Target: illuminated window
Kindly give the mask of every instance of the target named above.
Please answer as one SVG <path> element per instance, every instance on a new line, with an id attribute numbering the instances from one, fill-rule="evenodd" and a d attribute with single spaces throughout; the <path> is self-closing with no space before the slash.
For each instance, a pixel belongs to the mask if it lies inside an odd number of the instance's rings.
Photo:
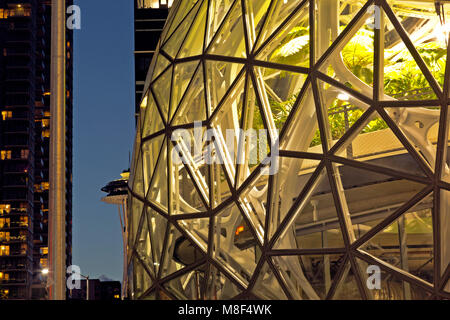
<path id="1" fill-rule="evenodd" d="M 28 149 L 24 149 L 22 150 L 21 151 L 21 159 L 28 159 L 29 154 L 29 150 Z"/>
<path id="2" fill-rule="evenodd" d="M 41 255 L 48 255 L 48 247 L 43 247 L 39 249 L 41 250 L 40 251 Z"/>
<path id="3" fill-rule="evenodd" d="M 7 119 L 13 118 L 12 117 L 12 111 L 2 111 L 2 117 L 4 121 Z"/>
<path id="4" fill-rule="evenodd" d="M 48 259 L 44 258 L 41 258 L 40 261 L 41 267 L 44 268 L 48 267 Z"/>
<path id="5" fill-rule="evenodd" d="M 120 295 L 116 294 L 115 296 L 114 294 L 114 299 L 120 299 Z"/>
<path id="6" fill-rule="evenodd" d="M 0 232 L 0 241 L 10 241 L 10 232 Z"/>
<path id="7" fill-rule="evenodd" d="M 46 128 L 50 126 L 50 119 L 42 119 L 42 125 L 45 129 Z"/>
<path id="8" fill-rule="evenodd" d="M 11 150 L 2 150 L 0 153 L 0 159 L 2 160 L 11 159 L 12 155 L 12 154 Z"/>
<path id="9" fill-rule="evenodd" d="M 41 185 L 41 189 L 44 190 L 49 190 L 49 182 L 42 182 Z"/>
<path id="10" fill-rule="evenodd" d="M 42 131 L 42 137 L 44 137 L 49 138 L 50 136 L 50 130 L 48 129 L 46 129 Z"/>
<path id="11" fill-rule="evenodd" d="M 0 246 L 0 256 L 9 256 L 10 254 L 10 247 L 8 246 Z"/>
<path id="12" fill-rule="evenodd" d="M 8 17 L 8 10 L 4 9 L 0 9 L 0 19 L 7 19 Z"/>
<path id="13" fill-rule="evenodd" d="M 21 216 L 20 219 L 20 225 L 23 226 L 28 226 L 28 217 L 25 217 Z"/>
<path id="14" fill-rule="evenodd" d="M 10 225 L 10 219 L 8 218 L 0 218 L 0 229 L 4 228 L 8 228 Z"/>
<path id="15" fill-rule="evenodd" d="M 9 214 L 11 210 L 11 206 L 8 204 L 0 204 L 0 214 Z"/>
<path id="16" fill-rule="evenodd" d="M 18 5 L 10 6 L 10 9 L 8 15 L 12 17 L 29 17 L 31 14 L 31 7 L 22 5 L 23 4 L 16 4 Z"/>

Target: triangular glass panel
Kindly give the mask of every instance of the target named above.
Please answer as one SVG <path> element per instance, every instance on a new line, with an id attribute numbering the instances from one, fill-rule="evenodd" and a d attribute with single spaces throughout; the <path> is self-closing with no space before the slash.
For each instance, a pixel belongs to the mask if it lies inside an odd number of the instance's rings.
<path id="1" fill-rule="evenodd" d="M 148 230 L 152 252 L 151 256 L 152 258 L 152 266 L 156 276 L 159 272 L 159 268 L 161 264 L 162 254 L 163 253 L 164 237 L 166 233 L 167 225 L 167 219 L 149 207 L 147 207 L 146 211 L 148 226 Z"/>
<path id="2" fill-rule="evenodd" d="M 132 191 L 139 196 L 144 197 L 145 197 L 144 190 L 144 182 L 142 164 L 143 166 L 142 159 L 142 151 L 141 153 L 140 151 L 138 156 L 137 161 L 134 166 L 134 169 L 132 173 L 133 179 L 132 183 L 133 183 L 132 187 Z"/>
<path id="3" fill-rule="evenodd" d="M 151 286 L 153 282 L 147 271 L 136 256 L 134 256 L 133 261 L 134 259 L 133 273 L 134 291 L 133 291 L 135 299 L 139 299 Z"/>
<path id="4" fill-rule="evenodd" d="M 169 66 L 170 62 L 170 61 L 161 54 L 159 54 L 157 58 L 157 61 L 153 72 L 152 79 L 153 80 L 154 80 Z"/>
<path id="5" fill-rule="evenodd" d="M 256 66 L 255 71 L 256 78 L 261 80 L 264 85 L 262 94 L 266 96 L 270 104 L 271 109 L 274 121 L 277 129 L 281 130 L 289 115 L 306 80 L 306 75 L 292 72 L 267 68 L 257 67 Z"/>
<path id="6" fill-rule="evenodd" d="M 161 148 L 163 144 L 164 135 L 160 135 L 148 141 L 146 141 L 142 144 L 143 162 L 143 174 L 145 193 L 147 196 L 149 186 L 151 181 L 153 177 L 155 167 L 161 153 Z"/>
<path id="7" fill-rule="evenodd" d="M 361 169 L 346 165 L 339 165 L 335 164 L 334 169 L 339 176 L 342 184 L 340 189 L 344 191 L 345 202 L 345 206 L 350 214 L 355 238 L 356 240 L 366 233 L 399 208 L 406 203 L 418 193 L 425 188 L 425 185 L 420 183 L 367 170 Z"/>
<path id="8" fill-rule="evenodd" d="M 308 4 L 304 5 L 299 1 L 295 0 L 286 0 L 282 1 L 273 2 L 266 13 L 267 17 L 266 19 L 262 18 L 256 21 L 255 26 L 256 33 L 258 37 L 255 49 L 259 49 L 277 30 L 284 22 L 285 26 L 279 34 L 288 34 L 292 31 L 296 30 L 297 22 L 301 21 L 304 16 L 308 17 L 308 10 L 300 9 L 301 15 L 296 17 L 285 23 L 290 14 L 299 7 L 303 5 L 304 8 L 307 8 Z M 266 10 L 267 4 L 261 5 L 258 11 L 259 16 Z M 271 43 L 276 46 L 275 41 Z M 304 26 L 308 28 L 308 25 Z M 264 22 L 264 25 L 261 23 Z M 269 51 L 273 51 L 273 49 Z"/>
<path id="9" fill-rule="evenodd" d="M 320 71 L 356 91 L 361 93 L 370 98 L 373 96 L 374 58 L 374 25 L 369 20 L 362 24 L 360 23 L 355 24 L 353 28 L 346 31 L 348 35 L 342 39 L 340 43 L 335 47 L 333 51 L 320 67 Z M 317 59 L 324 53 L 347 25 L 345 16 L 350 16 L 360 11 L 359 5 L 349 5 L 340 3 L 346 8 L 343 12 L 350 13 L 347 15 L 341 15 L 340 29 L 333 25 L 329 27 L 328 17 L 323 16 L 323 25 L 317 24 L 316 31 L 319 37 L 323 37 L 321 41 L 317 41 L 316 49 Z M 374 14 L 374 6 L 368 8 L 364 14 L 360 16 L 359 21 L 366 19 Z M 333 8 L 328 8 L 328 4 L 323 4 L 319 5 L 319 20 L 321 16 L 320 11 L 325 12 L 329 11 L 333 12 Z M 329 43 L 325 40 L 327 38 L 331 39 Z M 332 6 L 338 5 L 338 3 L 334 3 Z"/>
<path id="10" fill-rule="evenodd" d="M 150 183 L 150 189 L 147 196 L 147 200 L 161 207 L 161 209 L 167 211 L 168 205 L 168 174 L 167 141 L 165 141 L 162 146 L 157 165 Z"/>
<path id="11" fill-rule="evenodd" d="M 440 112 L 440 107 L 424 107 L 422 108 L 386 108 L 385 110 L 411 144 L 422 155 L 425 160 L 429 164 L 430 168 L 434 168 L 436 161 L 436 154 L 439 130 Z"/>
<path id="12" fill-rule="evenodd" d="M 321 138 L 314 99 L 312 90 L 310 84 L 305 91 L 295 110 L 290 111 L 283 128 L 280 139 L 280 150 L 305 152 L 316 153 L 323 153 Z"/>
<path id="13" fill-rule="evenodd" d="M 246 99 L 245 108 L 241 110 L 237 110 L 241 129 L 236 137 L 237 141 L 236 174 L 236 188 L 239 188 L 250 175 L 258 166 L 269 155 L 271 150 L 270 141 L 270 134 L 265 125 L 265 120 L 259 100 L 250 79 L 249 78 L 245 98 Z"/>
<path id="14" fill-rule="evenodd" d="M 361 293 L 358 286 L 356 277 L 355 272 L 351 266 L 349 261 L 347 261 L 345 266 L 343 266 L 344 270 L 342 277 L 337 285 L 334 293 L 332 299 L 335 300 L 362 300 Z"/>
<path id="15" fill-rule="evenodd" d="M 269 7 L 270 7 L 271 1 L 253 1 L 245 0 L 245 9 L 247 13 L 247 17 L 246 21 L 247 25 L 247 32 L 249 39 L 249 43 L 250 47 L 249 51 L 251 51 L 253 47 L 256 43 L 257 37 L 263 27 L 265 21 L 267 16 Z"/>
<path id="16" fill-rule="evenodd" d="M 196 262 L 203 257 L 203 253 L 207 253 L 208 249 L 208 245 L 209 227 L 210 217 L 206 218 L 178 220 L 178 224 L 185 232 L 189 236 L 191 241 L 201 248 L 202 252 L 196 247 L 194 247 L 190 241 L 185 241 L 186 237 L 182 237 L 183 240 L 179 240 L 179 244 L 175 251 L 175 255 L 178 261 L 183 263 L 185 265 L 189 265 Z"/>
<path id="17" fill-rule="evenodd" d="M 149 92 L 147 103 L 145 110 L 141 110 L 141 116 L 144 116 L 144 119 L 142 127 L 142 137 L 143 139 L 151 135 L 164 129 L 164 125 L 152 94 Z"/>
<path id="18" fill-rule="evenodd" d="M 232 196 L 231 190 L 228 181 L 228 177 L 223 169 L 223 165 L 219 163 L 220 161 L 213 163 L 210 167 L 211 178 L 212 186 L 212 208 L 214 209 Z"/>
<path id="19" fill-rule="evenodd" d="M 182 275 L 174 279 L 170 280 L 163 285 L 166 290 L 175 297 L 180 300 L 202 300 L 202 285 L 205 274 L 206 265 L 202 265 L 194 270 L 189 271 Z"/>
<path id="20" fill-rule="evenodd" d="M 393 266 L 403 270 L 432 284 L 434 283 L 434 269 L 433 224 L 432 214 L 433 206 L 433 197 L 429 196 L 400 217 L 394 222 L 373 237 L 361 247 L 364 251 Z"/>
<path id="21" fill-rule="evenodd" d="M 404 146 L 387 124 L 381 116 L 377 112 L 373 112 L 368 119 L 365 126 L 360 130 L 358 135 L 355 134 L 343 143 L 340 146 L 336 152 L 337 155 L 345 157 L 349 159 L 403 172 L 408 174 L 412 174 L 422 176 L 427 176 L 416 159 L 406 150 Z"/>
<path id="22" fill-rule="evenodd" d="M 214 244 L 212 255 L 213 259 L 217 262 L 244 287 L 247 286 L 253 274 L 260 255 L 258 244 L 251 231 L 245 222 L 238 207 L 234 203 L 224 209 L 214 217 L 214 236 L 213 234 Z"/>
<path id="23" fill-rule="evenodd" d="M 343 248 L 343 239 L 340 222 L 328 177 L 324 168 L 310 192 L 310 196 L 302 201 L 296 212 L 293 225 L 284 231 L 274 245 L 274 249 L 285 249 L 300 248 L 304 249 L 339 248 Z M 279 211 L 283 217 L 288 213 L 302 190 L 298 189 L 296 193 L 290 192 L 288 187 L 285 192 L 281 193 L 282 198 L 286 192 L 289 198 L 282 202 Z M 299 175 L 299 183 L 305 185 L 309 180 L 310 174 L 303 177 Z M 279 225 L 282 220 L 277 219 L 271 223 Z M 271 218 L 278 218 L 276 216 Z"/>
<path id="24" fill-rule="evenodd" d="M 185 20 L 191 17 L 193 11 L 194 11 L 199 7 L 195 8 L 193 7 L 197 4 L 198 0 L 191 0 L 193 1 L 181 2 L 180 2 L 178 7 L 176 8 L 175 15 L 172 20 L 171 23 L 170 27 L 168 30 L 167 34 L 165 36 L 165 41 L 167 41 L 171 36 L 175 29 L 180 30 L 182 30 L 180 26 L 181 23 Z"/>
<path id="25" fill-rule="evenodd" d="M 221 61 L 206 60 L 207 91 L 209 101 L 210 109 L 208 115 L 212 114 L 224 97 L 236 79 L 242 69 L 244 65 L 243 64 L 233 63 Z M 243 81 L 239 83 L 242 85 Z"/>
<path id="26" fill-rule="evenodd" d="M 147 218 L 147 214 L 143 214 L 140 223 L 140 228 L 139 226 L 140 231 L 138 236 L 136 240 L 135 250 L 141 262 L 146 266 L 147 270 L 151 275 L 154 279 L 156 277 L 155 272 L 155 266 L 154 266 L 152 242 L 151 240 L 149 226 Z M 144 208 L 144 212 L 146 211 Z"/>
<path id="27" fill-rule="evenodd" d="M 216 33 L 219 28 L 222 24 L 225 17 L 229 12 L 232 5 L 236 1 L 232 0 L 217 0 L 215 1 L 211 1 L 209 9 L 207 43 L 208 45 Z"/>
<path id="28" fill-rule="evenodd" d="M 244 214 L 250 222 L 252 227 L 256 234 L 261 244 L 264 242 L 265 226 L 267 212 L 266 211 L 268 183 L 269 177 L 268 172 L 261 172 L 253 178 L 248 185 L 242 192 L 239 197 L 239 203 Z"/>
<path id="29" fill-rule="evenodd" d="M 268 226 L 266 226 L 268 229 L 269 238 L 271 238 L 279 225 L 293 205 L 296 198 L 303 189 L 311 177 L 320 162 L 316 160 L 284 157 L 278 157 L 278 171 L 273 175 L 271 191 L 273 192 L 269 196 L 271 197 L 270 206 L 270 216 L 269 214 L 270 222 Z"/>
<path id="30" fill-rule="evenodd" d="M 235 1 L 233 7 L 219 30 L 216 34 L 210 45 L 208 52 L 215 55 L 227 56 L 243 58 L 246 58 L 246 53 L 245 36 L 243 24 L 241 1 Z"/>
<path id="31" fill-rule="evenodd" d="M 308 292 L 314 293 L 322 300 L 326 299 L 333 283 L 336 279 L 336 276 L 343 264 L 344 260 L 344 256 L 340 254 L 321 254 L 319 255 L 303 255 L 298 257 L 302 269 L 302 273 L 296 271 L 292 271 L 291 276 L 293 278 L 300 278 L 295 281 L 298 283 L 298 294 L 304 299 L 311 299 L 314 295 Z M 286 257 L 279 257 L 279 259 L 283 259 Z"/>
<path id="32" fill-rule="evenodd" d="M 163 115 L 165 120 L 167 121 L 169 110 L 170 94 L 172 86 L 173 66 L 172 66 L 164 72 L 153 84 L 153 89 L 155 96 L 156 101 L 158 104 Z"/>
<path id="33" fill-rule="evenodd" d="M 176 111 L 171 109 L 171 113 L 176 112 L 176 113 L 172 121 L 173 126 L 186 124 L 191 123 L 198 121 L 206 121 L 206 107 L 204 85 L 203 68 L 201 64 L 195 74 L 190 84 L 185 93 L 183 98 Z"/>
<path id="34" fill-rule="evenodd" d="M 322 110 L 326 111 L 327 118 L 325 121 L 325 127 L 327 131 L 326 135 L 328 138 L 329 149 L 330 148 L 343 137 L 346 132 L 351 128 L 370 106 L 346 92 L 319 80 L 317 84 L 318 86 L 321 102 Z"/>
<path id="35" fill-rule="evenodd" d="M 208 177 L 209 171 L 205 161 L 203 135 L 205 128 L 200 127 L 199 129 L 185 130 L 183 136 L 176 137 L 175 134 L 172 138 L 174 145 L 171 149 L 171 156 L 172 170 L 171 174 L 172 206 L 173 214 L 180 214 L 206 212 L 209 205 L 209 181 Z"/>
<path id="36" fill-rule="evenodd" d="M 343 264 L 344 258 L 342 254 L 328 255 L 317 254 L 315 255 L 291 256 L 279 256 L 273 257 L 274 263 L 280 272 L 283 279 L 289 291 L 295 300 L 325 300 L 335 279 L 338 272 Z"/>
<path id="37" fill-rule="evenodd" d="M 144 204 L 136 198 L 132 197 L 131 199 L 131 203 L 129 203 L 131 210 L 130 218 L 128 220 L 128 234 L 129 232 L 128 241 L 128 245 L 130 248 L 134 248 L 138 231 L 139 225 L 142 219 Z"/>
<path id="38" fill-rule="evenodd" d="M 258 60 L 280 64 L 303 67 L 309 67 L 310 38 L 309 25 L 309 4 L 307 3 L 302 9 L 298 11 L 284 27 L 284 28 L 277 33 L 270 42 L 266 44 L 256 58 Z M 275 19 L 282 21 L 278 16 L 274 16 L 268 19 L 270 20 Z M 280 1 L 278 7 L 282 6 Z M 289 4 L 285 4 L 287 7 Z"/>
<path id="39" fill-rule="evenodd" d="M 205 296 L 205 300 L 228 300 L 232 299 L 237 296 L 242 292 L 236 285 L 232 280 L 230 280 L 229 276 L 225 274 L 211 264 L 209 274 L 207 281 L 206 291 Z"/>
<path id="40" fill-rule="evenodd" d="M 211 120 L 211 125 L 214 130 L 214 149 L 219 159 L 224 164 L 225 169 L 233 184 L 235 183 L 236 173 L 236 167 L 238 155 L 238 144 L 241 125 L 241 119 L 242 111 L 246 96 L 245 95 L 246 82 L 244 77 L 242 77 L 237 85 L 230 91 L 219 109 L 216 109 Z"/>
<path id="41" fill-rule="evenodd" d="M 426 6 L 419 6 L 403 3 L 390 5 L 398 20 L 409 36 L 418 52 L 438 83 L 443 87 L 445 76 L 444 77 L 447 57 L 448 35 L 448 23 L 446 23 L 450 17 L 450 12 L 445 4 L 430 4 Z M 387 20 L 385 35 L 386 34 L 385 48 L 389 50 L 397 51 L 405 46 L 390 20 Z M 436 13 L 437 7 L 435 6 L 439 6 L 439 14 Z"/>
<path id="42" fill-rule="evenodd" d="M 201 5 L 202 4 L 197 4 L 189 13 L 186 17 L 181 23 L 178 28 L 168 39 L 163 45 L 162 50 L 172 57 L 175 58 L 180 50 L 181 47 L 186 37 L 189 30 L 190 30 L 194 20 Z"/>
<path id="43" fill-rule="evenodd" d="M 368 271 L 363 278 L 364 284 L 371 285 L 370 295 L 371 293 L 371 299 L 376 300 L 428 300 L 432 295 L 432 293 L 407 281 L 401 279 L 392 273 L 387 272 L 386 270 L 382 269 L 375 265 L 371 265 Z M 357 258 L 357 262 L 368 264 Z M 373 277 L 377 275 L 379 279 Z"/>
<path id="44" fill-rule="evenodd" d="M 203 51 L 204 40 L 205 34 L 205 27 L 206 19 L 207 15 L 208 1 L 204 1 L 201 8 L 198 12 L 194 22 L 187 36 L 179 53 L 177 58 L 183 58 L 192 56 L 201 55 Z"/>
<path id="45" fill-rule="evenodd" d="M 175 66 L 173 78 L 173 85 L 171 95 L 171 100 L 170 107 L 169 118 L 171 120 L 178 107 L 179 103 L 184 96 L 187 88 L 193 81 L 194 72 L 199 69 L 199 61 L 191 61 L 184 63 L 176 64 Z"/>
<path id="46" fill-rule="evenodd" d="M 172 224 L 168 224 L 167 231 L 164 239 L 166 240 L 163 251 L 163 261 L 160 267 L 160 277 L 164 278 L 184 268 L 185 267 L 184 263 L 188 262 L 187 259 L 183 262 L 176 257 L 182 256 L 179 251 L 181 246 L 185 249 L 191 252 L 191 244 L 190 240 L 180 233 L 178 229 Z M 190 244 L 183 243 L 185 241 Z"/>
<path id="47" fill-rule="evenodd" d="M 432 87 L 398 33 L 394 27 L 385 35 L 384 66 L 384 88 L 385 94 L 398 100 L 425 100 L 438 99 Z M 445 71 L 436 70 L 435 75 L 442 79 L 436 79 L 443 82 L 443 76 Z M 386 16 L 386 21 L 390 21 Z"/>
<path id="48" fill-rule="evenodd" d="M 288 299 L 279 282 L 272 270 L 267 262 L 265 262 L 257 276 L 257 279 L 253 288 L 253 293 L 266 300 L 286 300 Z"/>
<path id="49" fill-rule="evenodd" d="M 343 61 L 339 60 L 355 76 L 361 81 L 370 86 L 373 86 L 374 66 L 374 30 L 366 25 L 359 29 L 356 33 L 343 48 L 341 53 Z M 335 73 L 339 76 L 340 69 L 336 63 Z"/>

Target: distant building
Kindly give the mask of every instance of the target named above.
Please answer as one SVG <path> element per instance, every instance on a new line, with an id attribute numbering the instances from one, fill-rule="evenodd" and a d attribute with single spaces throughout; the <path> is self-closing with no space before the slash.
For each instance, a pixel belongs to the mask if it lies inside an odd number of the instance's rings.
<path id="1" fill-rule="evenodd" d="M 72 290 L 70 296 L 69 294 L 69 299 L 74 300 L 101 300 L 109 301 L 114 300 L 121 300 L 121 283 L 118 281 L 102 281 L 98 279 L 89 279 L 89 299 L 88 299 L 87 294 L 87 280 L 81 280 L 81 288 Z"/>

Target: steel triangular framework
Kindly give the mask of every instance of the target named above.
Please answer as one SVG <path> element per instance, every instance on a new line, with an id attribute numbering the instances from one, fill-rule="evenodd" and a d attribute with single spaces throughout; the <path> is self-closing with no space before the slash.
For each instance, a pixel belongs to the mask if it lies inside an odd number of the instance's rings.
<path id="1" fill-rule="evenodd" d="M 450 60 L 447 53 L 448 29 L 443 23 L 450 6 L 437 7 L 430 1 L 350 1 L 328 0 L 181 0 L 174 3 L 148 74 L 135 144 L 129 203 L 129 293 L 133 299 L 430 299 L 450 298 L 450 186 L 448 154 Z M 258 148 L 251 145 L 248 132 L 267 132 L 256 137 Z M 265 146 L 267 153 L 258 158 Z"/>

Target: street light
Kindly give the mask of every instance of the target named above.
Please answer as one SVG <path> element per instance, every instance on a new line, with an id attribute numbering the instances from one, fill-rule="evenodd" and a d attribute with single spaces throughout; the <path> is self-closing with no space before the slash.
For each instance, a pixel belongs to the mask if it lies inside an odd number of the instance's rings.
<path id="1" fill-rule="evenodd" d="M 86 280 L 86 300 L 89 300 L 89 276 L 85 276 L 81 274 L 78 274 Z"/>

